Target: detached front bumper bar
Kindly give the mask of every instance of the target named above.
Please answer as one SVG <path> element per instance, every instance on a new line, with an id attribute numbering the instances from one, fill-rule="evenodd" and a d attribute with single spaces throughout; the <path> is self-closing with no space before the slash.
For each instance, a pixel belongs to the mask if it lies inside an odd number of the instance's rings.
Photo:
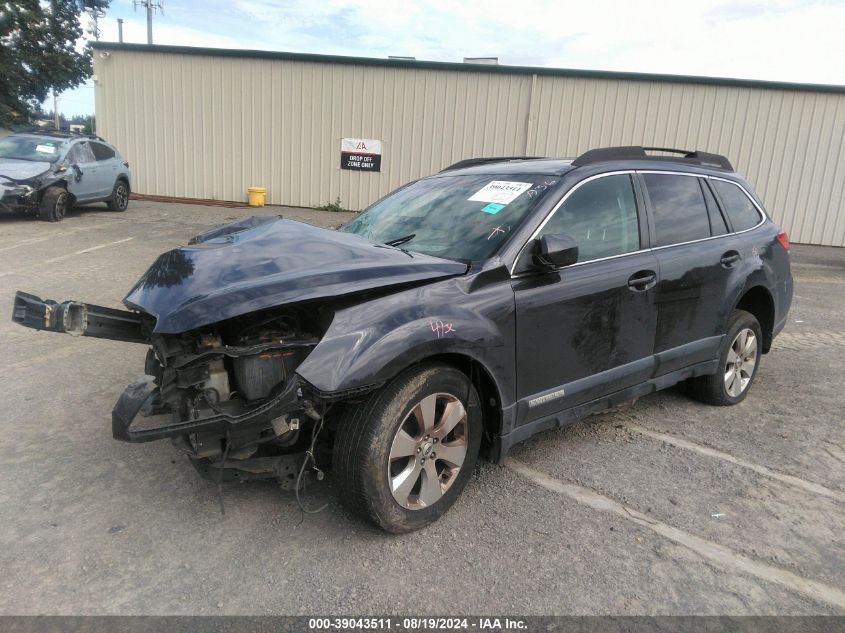
<path id="1" fill-rule="evenodd" d="M 20 325 L 38 330 L 68 333 L 73 336 L 84 336 L 121 341 L 147 344 L 151 341 L 145 330 L 141 314 L 73 301 L 59 302 L 43 299 L 31 294 L 19 291 L 15 295 L 12 320 Z"/>
<path id="2" fill-rule="evenodd" d="M 112 430 L 114 438 L 123 441 L 137 443 L 182 436 L 191 433 L 204 433 L 217 432 L 224 436 L 227 430 L 234 430 L 247 425 L 265 425 L 269 427 L 273 419 L 292 412 L 304 410 L 304 403 L 300 397 L 299 381 L 293 376 L 280 393 L 263 404 L 239 415 L 223 413 L 193 420 L 176 422 L 152 428 L 145 428 L 134 430 L 131 427 L 137 416 L 157 392 L 153 376 L 146 375 L 127 386 L 114 408 L 112 414 Z"/>

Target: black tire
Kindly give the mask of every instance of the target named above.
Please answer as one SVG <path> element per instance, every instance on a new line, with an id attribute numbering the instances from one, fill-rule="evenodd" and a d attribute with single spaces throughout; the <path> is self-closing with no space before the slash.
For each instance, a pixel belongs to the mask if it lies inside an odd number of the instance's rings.
<path id="1" fill-rule="evenodd" d="M 121 212 L 125 211 L 128 207 L 129 201 L 130 189 L 128 184 L 123 178 L 116 180 L 111 197 L 106 201 L 108 209 L 112 211 Z"/>
<path id="2" fill-rule="evenodd" d="M 67 212 L 69 204 L 69 194 L 63 187 L 53 186 L 47 189 L 42 195 L 39 205 L 39 218 L 46 221 L 53 222 L 61 221 L 65 216 Z"/>
<path id="3" fill-rule="evenodd" d="M 372 522 L 389 532 L 404 533 L 419 529 L 437 520 L 449 509 L 465 486 L 476 464 L 482 435 L 482 414 L 476 390 L 464 374 L 451 366 L 440 364 L 425 364 L 407 370 L 360 405 L 350 405 L 339 424 L 333 448 L 333 468 L 341 502 L 348 511 Z M 438 472 L 437 489 L 442 495 L 429 505 L 411 509 L 400 504 L 391 490 L 392 467 L 402 467 L 401 460 L 408 459 L 405 468 L 416 469 L 418 455 L 412 454 L 407 458 L 391 458 L 391 450 L 401 429 L 416 422 L 416 413 L 411 413 L 428 397 L 434 397 L 437 404 L 437 419 L 442 421 L 442 397 L 450 408 L 459 400 L 466 414 L 455 428 L 467 433 L 460 441 L 466 446 L 465 457 L 456 472 L 433 451 L 430 439 L 422 449 L 429 457 L 429 463 L 420 469 L 418 494 L 422 499 L 422 489 L 428 481 L 428 468 Z M 438 451 L 456 441 L 453 434 L 450 439 L 444 435 Z"/>
<path id="4" fill-rule="evenodd" d="M 741 310 L 735 310 L 731 316 L 720 354 L 718 370 L 716 374 L 694 378 L 688 381 L 688 392 L 691 397 L 708 404 L 719 406 L 735 405 L 744 400 L 750 390 L 757 372 L 762 354 L 762 332 L 758 321 L 751 313 Z M 737 350 L 738 335 L 749 330 L 753 332 L 756 342 L 752 371 L 750 367 L 751 361 L 744 363 L 750 371 L 739 369 L 744 364 L 731 362 Z M 732 367 L 737 371 L 735 378 L 740 383 L 732 383 L 728 377 Z M 734 394 L 729 389 L 729 385 L 734 386 Z M 738 394 L 735 389 L 740 389 Z"/>

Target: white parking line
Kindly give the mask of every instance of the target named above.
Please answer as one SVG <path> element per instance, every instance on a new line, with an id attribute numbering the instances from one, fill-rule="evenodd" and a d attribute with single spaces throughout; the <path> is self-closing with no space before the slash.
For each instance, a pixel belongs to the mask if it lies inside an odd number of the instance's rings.
<path id="1" fill-rule="evenodd" d="M 50 264 L 70 258 L 79 255 L 84 254 L 104 248 L 133 240 L 134 236 L 111 242 L 97 245 L 71 253 L 34 263 Z M 10 270 L 11 271 L 0 272 L 0 277 L 18 274 L 24 274 L 24 271 L 20 271 Z"/>
<path id="2" fill-rule="evenodd" d="M 74 229 L 54 232 L 47 235 L 39 236 L 22 240 L 11 245 L 0 247 L 0 252 L 3 252 L 41 242 L 48 241 L 55 238 L 65 238 L 70 235 L 80 232 L 98 229 L 102 230 L 103 226 L 99 225 L 80 227 Z"/>
<path id="3" fill-rule="evenodd" d="M 845 493 L 828 488 L 820 484 L 812 482 L 790 475 L 780 473 L 764 466 L 747 461 L 724 452 L 664 433 L 652 430 L 633 423 L 625 423 L 625 427 L 635 432 L 683 449 L 696 452 L 709 457 L 723 460 L 748 469 L 767 477 L 806 491 L 833 499 L 845 503 Z"/>
<path id="4" fill-rule="evenodd" d="M 845 591 L 818 581 L 806 579 L 788 571 L 765 564 L 722 545 L 694 535 L 662 522 L 590 489 L 577 484 L 556 479 L 521 462 L 508 458 L 505 463 L 507 467 L 545 489 L 568 497 L 598 511 L 612 513 L 689 549 L 723 568 L 747 574 L 768 582 L 772 582 L 821 602 L 845 609 Z"/>
<path id="5" fill-rule="evenodd" d="M 97 245 L 71 253 L 46 260 L 45 263 L 52 263 L 66 259 L 78 255 L 89 253 L 100 249 L 134 240 L 134 237 L 130 237 L 119 240 Z"/>

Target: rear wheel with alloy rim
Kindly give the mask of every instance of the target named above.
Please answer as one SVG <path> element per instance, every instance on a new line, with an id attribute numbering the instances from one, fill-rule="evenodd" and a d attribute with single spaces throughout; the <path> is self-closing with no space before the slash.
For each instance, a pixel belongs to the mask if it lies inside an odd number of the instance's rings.
<path id="1" fill-rule="evenodd" d="M 128 208 L 129 196 L 129 187 L 125 180 L 121 179 L 116 181 L 111 198 L 107 201 L 107 205 L 110 210 L 122 212 Z"/>
<path id="2" fill-rule="evenodd" d="M 743 310 L 735 310 L 731 317 L 720 355 L 719 368 L 716 374 L 692 379 L 688 382 L 690 395 L 708 404 L 721 405 L 731 405 L 739 403 L 747 396 L 759 366 L 762 349 L 762 335 L 759 323 L 753 315 Z"/>
<path id="3" fill-rule="evenodd" d="M 347 509 L 370 520 L 389 532 L 401 533 L 418 529 L 436 520 L 452 505 L 470 477 L 477 460 L 482 430 L 481 412 L 476 391 L 463 372 L 447 365 L 431 364 L 408 370 L 360 406 L 351 405 L 338 427 L 334 448 L 333 465 L 341 499 Z"/>
<path id="4" fill-rule="evenodd" d="M 728 351 L 724 372 L 725 391 L 732 397 L 738 397 L 747 390 L 757 366 L 758 345 L 755 333 L 749 328 L 744 328 L 737 334 Z"/>

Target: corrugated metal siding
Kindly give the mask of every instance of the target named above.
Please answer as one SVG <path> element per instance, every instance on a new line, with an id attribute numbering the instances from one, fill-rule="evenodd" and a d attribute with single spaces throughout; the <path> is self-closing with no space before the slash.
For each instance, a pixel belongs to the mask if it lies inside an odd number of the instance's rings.
<path id="1" fill-rule="evenodd" d="M 104 57 L 95 54 L 97 131 L 118 146 L 133 165 L 136 191 L 149 194 L 242 200 L 249 185 L 266 186 L 269 203 L 314 207 L 339 198 L 346 208 L 363 208 L 392 189 L 463 158 L 475 156 L 518 155 L 575 156 L 590 148 L 615 145 L 644 145 L 695 148 L 727 155 L 754 186 L 770 213 L 797 242 L 845 246 L 845 157 L 845 94 L 690 83 L 476 72 L 115 50 Z M 339 170 L 340 137 L 378 138 L 383 142 L 382 173 Z"/>

